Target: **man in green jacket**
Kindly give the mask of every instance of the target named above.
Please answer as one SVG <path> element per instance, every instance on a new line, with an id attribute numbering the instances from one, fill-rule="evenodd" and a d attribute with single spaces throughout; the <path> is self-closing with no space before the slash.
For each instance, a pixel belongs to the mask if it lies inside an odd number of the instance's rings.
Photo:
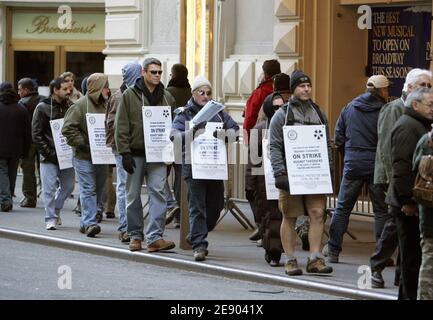
<path id="1" fill-rule="evenodd" d="M 80 232 L 87 234 L 88 237 L 93 237 L 101 231 L 97 216 L 102 217 L 103 204 L 102 199 L 107 170 L 107 165 L 93 165 L 91 158 L 86 115 L 87 113 L 100 113 L 105 115 L 106 102 L 110 95 L 108 79 L 106 75 L 99 73 L 94 73 L 87 80 L 87 84 L 88 90 L 86 95 L 77 100 L 68 110 L 65 116 L 64 124 L 62 132 L 66 139 L 68 144 L 73 147 L 74 154 L 73 159 L 73 163 L 80 188 L 81 215 L 80 228 Z"/>
<path id="2" fill-rule="evenodd" d="M 175 107 L 174 99 L 161 82 L 162 64 L 157 58 L 146 58 L 143 63 L 142 78 L 138 79 L 134 86 L 127 89 L 123 94 L 115 119 L 115 140 L 118 152 L 122 157 L 123 168 L 128 172 L 127 183 L 127 217 L 128 233 L 131 240 L 129 246 L 130 251 L 138 251 L 142 249 L 142 242 L 144 238 L 143 231 L 144 227 L 141 194 L 143 179 L 146 178 L 149 200 L 149 220 L 146 232 L 146 238 L 148 252 L 173 249 L 175 246 L 174 242 L 164 240 L 163 235 L 165 228 L 165 219 L 167 204 L 166 196 L 164 189 L 167 177 L 167 166 L 163 163 L 148 163 L 146 159 L 143 127 L 142 106 L 166 106 Z"/>

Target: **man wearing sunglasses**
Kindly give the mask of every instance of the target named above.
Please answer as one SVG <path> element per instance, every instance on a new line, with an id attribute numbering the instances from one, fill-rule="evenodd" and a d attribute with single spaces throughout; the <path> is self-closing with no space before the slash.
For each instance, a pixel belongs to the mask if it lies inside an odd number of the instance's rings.
<path id="1" fill-rule="evenodd" d="M 201 180 L 192 178 L 192 170 L 189 153 L 191 149 L 187 147 L 188 142 L 184 142 L 183 176 L 186 181 L 188 188 L 188 201 L 189 211 L 190 233 L 188 240 L 192 243 L 195 261 L 201 261 L 205 260 L 208 253 L 208 241 L 206 240 L 208 233 L 213 230 L 220 216 L 220 213 L 224 206 L 224 183 L 220 180 Z M 212 87 L 210 82 L 206 78 L 199 76 L 195 80 L 192 86 L 192 97 L 180 113 L 175 118 L 172 129 L 173 129 L 172 135 L 179 141 L 185 141 L 185 137 L 190 137 L 186 128 L 186 123 L 192 120 L 197 113 L 211 100 L 212 94 Z M 223 128 L 234 133 L 234 136 L 238 135 L 239 127 L 235 121 L 226 112 L 221 111 L 210 120 L 210 122 L 223 122 Z M 207 122 L 203 122 L 196 125 L 192 130 L 193 139 L 203 133 Z M 227 139 L 233 135 L 228 134 L 225 138 Z M 182 139 L 178 138 L 182 135 Z"/>
<path id="2" fill-rule="evenodd" d="M 129 246 L 130 251 L 141 251 L 144 238 L 143 231 L 144 227 L 141 194 L 143 181 L 145 177 L 149 196 L 149 221 L 146 232 L 147 252 L 154 252 L 173 249 L 175 246 L 175 242 L 163 240 L 163 235 L 165 228 L 165 219 L 167 204 L 164 188 L 166 182 L 167 166 L 163 163 L 147 163 L 145 153 L 142 110 L 142 106 L 175 106 L 175 101 L 171 94 L 167 91 L 161 81 L 162 69 L 160 60 L 153 58 L 146 58 L 143 63 L 142 77 L 137 80 L 135 84 L 124 92 L 115 119 L 115 140 L 118 152 L 122 157 L 122 163 L 125 170 L 128 174 L 127 181 L 127 229 L 131 240 Z"/>

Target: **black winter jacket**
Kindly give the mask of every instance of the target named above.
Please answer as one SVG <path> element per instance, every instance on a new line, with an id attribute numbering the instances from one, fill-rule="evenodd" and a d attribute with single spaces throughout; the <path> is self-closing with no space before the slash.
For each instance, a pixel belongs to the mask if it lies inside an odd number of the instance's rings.
<path id="1" fill-rule="evenodd" d="M 19 97 L 13 90 L 6 90 L 1 92 L 0 93 L 0 158 L 18 158 L 25 157 L 29 150 L 31 143 L 31 136 L 30 119 L 25 107 L 18 103 Z"/>
<path id="2" fill-rule="evenodd" d="M 413 155 L 418 142 L 421 138 L 429 129 L 432 121 L 426 119 L 412 109 L 406 108 L 403 115 L 399 119 L 393 128 L 391 135 L 391 143 L 392 175 L 386 199 L 387 204 L 397 207 L 401 207 L 404 205 L 415 205 L 417 204 L 413 198 L 413 194 L 412 190 L 415 182 L 415 173 L 412 169 L 412 165 Z"/>
<path id="3" fill-rule="evenodd" d="M 24 105 L 28 112 L 30 117 L 30 119 L 32 119 L 34 112 L 37 106 L 42 100 L 46 98 L 46 97 L 39 95 L 38 92 L 32 92 L 27 96 L 23 98 L 21 98 L 19 102 L 23 105 Z"/>
<path id="4" fill-rule="evenodd" d="M 50 120 L 54 120 L 64 118 L 65 114 L 69 107 L 69 104 L 67 100 L 60 104 L 50 98 L 45 98 L 37 106 L 34 113 L 32 123 L 32 135 L 33 141 L 41 157 L 41 162 L 48 162 L 58 164 L 54 142 L 50 124 Z"/>

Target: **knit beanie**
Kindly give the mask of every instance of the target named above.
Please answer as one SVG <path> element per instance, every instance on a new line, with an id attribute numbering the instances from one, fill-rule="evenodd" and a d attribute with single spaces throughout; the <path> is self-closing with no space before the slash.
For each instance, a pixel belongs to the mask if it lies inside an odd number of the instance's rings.
<path id="1" fill-rule="evenodd" d="M 212 86 L 208 79 L 207 79 L 203 76 L 197 76 L 194 81 L 191 87 L 191 92 L 193 92 L 200 88 L 200 87 L 207 86 L 211 88 L 212 90 Z"/>
<path id="2" fill-rule="evenodd" d="M 303 71 L 299 70 L 295 70 L 292 74 L 291 76 L 290 85 L 290 89 L 292 93 L 293 93 L 298 86 L 304 83 L 310 83 L 311 85 L 311 81 L 310 79 Z"/>

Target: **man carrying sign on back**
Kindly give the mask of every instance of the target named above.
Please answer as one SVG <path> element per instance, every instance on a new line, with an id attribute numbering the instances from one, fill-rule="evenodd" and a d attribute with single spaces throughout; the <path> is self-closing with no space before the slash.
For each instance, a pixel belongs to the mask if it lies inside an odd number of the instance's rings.
<path id="1" fill-rule="evenodd" d="M 290 100 L 275 113 L 270 125 L 270 147 L 271 161 L 274 172 L 276 188 L 280 189 L 279 206 L 283 216 L 281 227 L 281 238 L 283 247 L 287 257 L 285 268 L 286 274 L 290 276 L 301 275 L 302 271 L 298 266 L 294 253 L 296 238 L 295 226 L 297 217 L 307 213 L 310 219 L 309 239 L 310 245 L 310 255 L 306 269 L 310 273 L 329 273 L 333 271 L 332 267 L 326 265 L 320 249 L 324 228 L 324 212 L 326 205 L 326 195 L 291 195 L 289 185 L 283 131 L 283 126 L 325 125 L 328 131 L 328 124 L 325 115 L 311 99 L 311 79 L 301 71 L 297 70 L 292 73 L 290 85 L 293 95 Z M 327 131 L 327 140 L 329 161 L 330 168 L 332 168 L 331 149 L 329 135 Z"/>
<path id="2" fill-rule="evenodd" d="M 142 106 L 175 106 L 175 101 L 171 94 L 166 90 L 161 82 L 161 62 L 154 58 L 146 58 L 143 63 L 142 77 L 131 87 L 124 92 L 115 118 L 115 138 L 117 149 L 122 158 L 123 169 L 128 172 L 127 183 L 127 215 L 128 233 L 131 239 L 129 246 L 130 251 L 137 251 L 142 250 L 143 232 L 144 227 L 141 194 L 143 179 L 146 178 L 149 197 L 149 221 L 146 232 L 147 250 L 151 252 L 174 249 L 174 242 L 164 240 L 163 235 L 165 228 L 165 219 L 167 204 L 164 189 L 167 177 L 167 165 L 161 161 L 151 163 L 147 161 L 144 139 Z"/>

